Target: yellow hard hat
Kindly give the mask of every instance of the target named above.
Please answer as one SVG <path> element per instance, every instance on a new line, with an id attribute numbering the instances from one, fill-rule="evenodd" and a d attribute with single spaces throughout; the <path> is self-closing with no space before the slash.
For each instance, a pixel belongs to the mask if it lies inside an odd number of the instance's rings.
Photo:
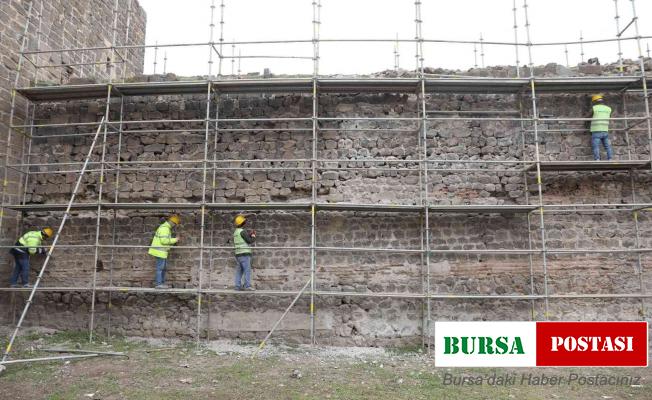
<path id="1" fill-rule="evenodd" d="M 47 228 L 43 228 L 42 231 L 48 238 L 52 237 L 54 233 L 53 229 L 49 227 L 45 227 Z"/>
<path id="2" fill-rule="evenodd" d="M 178 214 L 174 214 L 167 219 L 171 222 L 172 222 L 177 225 L 180 224 L 180 216 Z"/>
<path id="3" fill-rule="evenodd" d="M 591 97 L 591 101 L 594 102 L 598 101 L 603 99 L 605 97 L 601 94 L 595 94 Z"/>
<path id="4" fill-rule="evenodd" d="M 245 216 L 240 214 L 235 217 L 235 225 L 238 226 L 242 225 L 246 221 L 246 217 Z"/>

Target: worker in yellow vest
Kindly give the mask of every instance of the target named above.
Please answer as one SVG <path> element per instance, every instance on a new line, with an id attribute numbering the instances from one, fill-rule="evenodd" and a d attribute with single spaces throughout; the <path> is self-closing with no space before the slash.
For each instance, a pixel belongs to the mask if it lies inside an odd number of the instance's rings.
<path id="1" fill-rule="evenodd" d="M 592 103 L 591 124 L 590 129 L 592 136 L 592 148 L 594 160 L 599 161 L 600 159 L 600 144 L 602 143 L 605 148 L 607 155 L 607 160 L 612 160 L 613 156 L 613 151 L 610 142 L 608 133 L 609 131 L 609 122 L 611 117 L 612 109 L 604 103 L 603 95 L 597 94 L 592 96 Z"/>
<path id="2" fill-rule="evenodd" d="M 155 275 L 156 289 L 167 289 L 169 286 L 165 284 L 165 276 L 167 268 L 167 263 L 168 253 L 171 246 L 177 244 L 180 239 L 173 234 L 173 229 L 180 224 L 180 216 L 175 214 L 171 216 L 163 223 L 157 229 L 151 243 L 148 253 L 149 254 L 156 258 L 156 273 Z"/>
<path id="3" fill-rule="evenodd" d="M 27 232 L 18 239 L 14 247 L 10 251 L 15 260 L 15 267 L 10 279 L 10 284 L 13 289 L 19 287 L 18 282 L 19 276 L 22 282 L 22 286 L 26 288 L 30 287 L 29 282 L 29 255 L 46 254 L 47 250 L 41 246 L 43 241 L 52 237 L 54 233 L 53 228 L 47 227 L 39 231 L 37 230 Z"/>
<path id="4" fill-rule="evenodd" d="M 256 236 L 255 230 L 250 231 L 246 231 L 244 227 L 247 221 L 245 215 L 237 215 L 235 218 L 235 223 L 236 229 L 234 230 L 233 239 L 236 261 L 235 290 L 240 290 L 244 287 L 244 290 L 251 291 L 255 290 L 251 285 L 251 268 L 252 252 L 251 245 L 254 243 Z M 244 286 L 241 282 L 244 275 Z"/>

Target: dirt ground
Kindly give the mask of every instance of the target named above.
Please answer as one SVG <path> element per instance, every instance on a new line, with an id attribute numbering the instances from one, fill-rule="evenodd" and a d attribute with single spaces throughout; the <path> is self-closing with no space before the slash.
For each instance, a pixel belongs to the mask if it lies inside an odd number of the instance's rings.
<path id="1" fill-rule="evenodd" d="M 128 357 L 99 357 L 80 360 L 10 365 L 0 376 L 0 398 L 7 399 L 307 399 L 624 399 L 652 399 L 652 368 L 590 369 L 567 368 L 547 369 L 459 369 L 435 368 L 433 359 L 416 349 L 338 348 L 314 348 L 302 346 L 271 345 L 255 356 L 257 345 L 222 341 L 205 343 L 199 348 L 192 342 L 176 341 L 172 342 L 127 338 L 108 339 L 100 337 L 91 345 L 85 333 L 57 332 L 25 332 L 12 353 L 15 359 L 58 355 L 42 351 L 47 348 L 90 349 L 97 351 L 124 352 Z M 587 382 L 556 385 L 529 385 L 521 383 L 531 375 L 535 377 L 570 376 L 584 377 Z M 483 377 L 483 382 L 493 376 L 514 376 L 514 384 L 450 385 L 445 380 Z M 587 383 L 589 378 L 597 375 L 640 378 L 615 385 L 600 385 Z"/>

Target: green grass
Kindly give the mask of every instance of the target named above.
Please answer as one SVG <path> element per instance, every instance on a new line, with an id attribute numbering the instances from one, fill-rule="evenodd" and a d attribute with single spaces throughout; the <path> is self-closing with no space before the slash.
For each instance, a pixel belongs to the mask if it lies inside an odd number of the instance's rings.
<path id="1" fill-rule="evenodd" d="M 588 387 L 569 386 L 550 388 L 521 386 L 495 387 L 453 387 L 443 385 L 443 373 L 479 375 L 500 374 L 511 372 L 519 375 L 526 370 L 477 368 L 473 369 L 435 369 L 427 358 L 418 356 L 418 345 L 388 349 L 389 354 L 397 357 L 372 359 L 371 363 L 349 358 L 332 358 L 320 359 L 314 355 L 306 356 L 290 347 L 274 356 L 257 358 L 236 354 L 219 355 L 203 349 L 198 355 L 195 341 L 180 342 L 171 350 L 147 352 L 158 349 L 142 341 L 131 341 L 124 338 L 111 338 L 97 337 L 95 343 L 89 344 L 86 332 L 63 332 L 51 335 L 26 334 L 17 344 L 15 358 L 40 355 L 38 351 L 29 353 L 30 340 L 44 346 L 67 347 L 79 343 L 84 349 L 91 348 L 107 351 L 126 351 L 131 358 L 101 357 L 64 363 L 57 362 L 11 365 L 0 378 L 3 397 L 12 398 L 12 394 L 21 394 L 22 398 L 65 399 L 80 399 L 89 393 L 97 393 L 102 398 L 157 399 L 180 399 L 230 398 L 251 400 L 272 398 L 287 399 L 376 399 L 380 400 L 409 399 L 434 399 L 443 398 L 456 400 L 509 399 L 511 394 L 516 399 L 575 399 L 612 397 L 616 399 L 652 399 L 652 392 L 648 388 L 612 387 Z M 651 369 L 565 369 L 527 370 L 527 372 L 568 375 L 573 372 L 584 374 L 629 374 L 646 376 L 648 381 L 652 381 Z M 292 369 L 299 369 L 304 377 L 298 379 L 291 377 Z M 191 383 L 179 382 L 191 378 Z"/>

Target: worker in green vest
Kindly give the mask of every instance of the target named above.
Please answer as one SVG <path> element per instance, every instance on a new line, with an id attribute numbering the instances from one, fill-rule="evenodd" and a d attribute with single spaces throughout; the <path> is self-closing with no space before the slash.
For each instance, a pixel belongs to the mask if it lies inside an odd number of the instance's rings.
<path id="1" fill-rule="evenodd" d="M 29 282 L 29 255 L 46 254 L 47 250 L 41 246 L 43 241 L 52 237 L 54 233 L 53 228 L 47 227 L 39 231 L 37 230 L 27 232 L 18 239 L 15 245 L 10 252 L 14 256 L 15 264 L 14 270 L 10 279 L 10 284 L 13 289 L 19 287 L 18 282 L 18 278 L 20 277 L 23 287 L 27 288 L 30 287 Z"/>
<path id="2" fill-rule="evenodd" d="M 246 217 L 243 215 L 237 215 L 235 218 L 235 223 L 236 229 L 234 230 L 233 239 L 236 261 L 237 261 L 235 279 L 235 290 L 243 290 L 251 291 L 255 290 L 251 285 L 251 268 L 252 252 L 251 245 L 254 243 L 256 236 L 255 230 L 250 231 L 246 231 L 244 227 L 247 221 Z M 244 286 L 241 282 L 244 275 Z"/>
<path id="3" fill-rule="evenodd" d="M 612 160 L 613 156 L 613 152 L 609 138 L 609 122 L 611 117 L 612 109 L 604 103 L 603 95 L 597 94 L 592 96 L 592 108 L 590 129 L 592 136 L 592 148 L 594 160 L 599 161 L 600 159 L 600 144 L 602 143 L 605 148 L 607 155 L 607 160 Z"/>
<path id="4" fill-rule="evenodd" d="M 173 229 L 180 224 L 180 216 L 175 214 L 171 216 L 163 223 L 157 229 L 151 243 L 148 253 L 156 258 L 156 272 L 155 279 L 156 289 L 167 289 L 169 286 L 165 284 L 165 276 L 167 268 L 167 263 L 168 253 L 171 246 L 177 244 L 180 239 L 173 234 Z"/>

